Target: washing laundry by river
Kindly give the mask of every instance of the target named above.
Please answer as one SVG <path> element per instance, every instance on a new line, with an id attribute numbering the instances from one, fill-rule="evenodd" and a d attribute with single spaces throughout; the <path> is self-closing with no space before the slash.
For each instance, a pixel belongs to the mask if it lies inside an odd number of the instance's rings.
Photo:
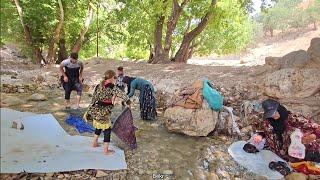
<path id="1" fill-rule="evenodd" d="M 46 165 L 49 169 L 42 169 L 31 163 L 34 159 L 24 160 L 26 159 L 17 160 L 18 163 L 8 163 L 15 155 L 10 155 L 13 149 L 19 148 L 6 142 L 4 151 L 6 155 L 2 156 L 8 164 L 2 168 L 2 172 L 18 173 L 22 170 L 33 172 L 54 172 L 67 170 L 90 169 L 105 169 L 109 170 L 126 169 L 127 165 L 123 150 L 135 152 L 139 147 L 139 128 L 135 124 L 139 121 L 150 122 L 149 126 L 161 119 L 170 133 L 196 137 L 215 136 L 224 135 L 236 139 L 228 148 L 229 155 L 241 166 L 266 178 L 275 179 L 299 173 L 306 175 L 319 175 L 319 125 L 313 121 L 312 117 L 300 113 L 290 112 L 290 109 L 276 100 L 268 98 L 242 102 L 240 117 L 245 120 L 252 116 L 260 117 L 255 122 L 246 122 L 253 126 L 249 132 L 242 131 L 243 126 L 239 121 L 239 116 L 235 115 L 234 107 L 223 97 L 221 89 L 215 86 L 215 82 L 206 78 L 201 78 L 193 83 L 189 83 L 173 92 L 163 114 L 157 113 L 157 105 L 162 100 L 158 98 L 156 86 L 145 78 L 124 74 L 126 67 L 113 67 L 118 70 L 109 69 L 100 77 L 99 83 L 94 85 L 90 102 L 87 106 L 80 106 L 82 93 L 84 88 L 81 82 L 87 78 L 81 75 L 81 70 L 85 65 L 76 66 L 76 71 L 68 63 L 72 64 L 71 60 L 67 63 L 63 62 L 61 66 L 65 74 L 62 73 L 61 81 L 64 91 L 65 106 L 61 109 L 68 114 L 65 118 L 67 124 L 75 127 L 79 133 L 92 133 L 94 138 L 72 137 L 65 133 L 52 117 L 34 114 L 19 114 L 25 112 L 18 112 L 2 109 L 2 121 L 6 119 L 11 122 L 2 128 L 10 127 L 3 131 L 15 135 L 15 142 L 19 142 L 24 136 L 33 137 L 38 140 L 25 142 L 27 147 L 32 147 L 34 151 L 46 156 L 46 149 L 40 147 L 50 146 L 50 152 L 56 152 L 54 158 L 62 155 L 58 153 L 60 149 L 76 156 L 75 149 L 88 153 L 93 153 L 96 159 L 101 159 L 102 161 L 93 165 L 89 163 L 93 159 L 84 161 L 85 166 L 70 165 L 70 167 L 57 167 L 58 163 L 46 159 Z M 50 131 L 47 139 L 35 138 L 45 134 L 35 130 L 40 119 L 51 123 L 54 131 Z M 112 132 L 118 138 L 128 147 L 127 149 L 114 144 L 111 139 Z M 70 95 L 73 90 L 77 91 L 77 100 L 73 109 L 70 101 Z M 112 167 L 103 162 L 104 158 L 114 163 L 116 167 Z M 135 106 L 139 107 L 139 115 L 135 116 L 132 111 Z M 72 72 L 79 71 L 75 77 L 71 77 Z M 71 138 L 68 140 L 62 140 L 58 138 L 64 138 Z M 50 134 L 61 134 L 56 137 Z M 13 137 L 3 134 L 2 137 Z M 104 138 L 99 139 L 102 133 Z M 122 110 L 113 111 L 118 108 Z M 77 60 L 75 64 L 79 64 Z M 38 144 L 35 148 L 34 144 Z"/>

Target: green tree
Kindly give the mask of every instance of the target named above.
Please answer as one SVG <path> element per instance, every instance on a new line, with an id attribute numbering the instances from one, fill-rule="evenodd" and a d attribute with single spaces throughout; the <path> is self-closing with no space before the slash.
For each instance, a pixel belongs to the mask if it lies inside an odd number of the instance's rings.
<path id="1" fill-rule="evenodd" d="M 228 48 L 232 53 L 232 46 L 226 46 L 227 38 L 233 42 L 239 41 L 239 38 L 228 38 L 238 36 L 247 38 L 244 39 L 250 39 L 248 33 L 241 34 L 243 29 L 250 29 L 250 25 L 244 5 L 235 0 L 230 0 L 218 2 L 214 1 L 205 1 L 195 0 L 191 1 L 185 0 L 173 0 L 153 1 L 152 0 L 139 2 L 131 1 L 125 1 L 125 7 L 119 14 L 127 24 L 127 30 L 129 34 L 127 45 L 129 52 L 136 52 L 149 50 L 149 62 L 155 63 L 166 62 L 173 60 L 177 62 L 184 62 L 191 57 L 193 53 L 203 54 L 214 51 L 217 46 L 205 42 L 213 39 L 213 34 L 217 33 L 214 29 L 231 28 L 222 30 L 229 33 L 221 33 L 219 39 L 224 39 L 224 41 L 219 41 L 225 45 L 220 45 L 219 48 Z M 233 48 L 239 49 L 248 41 L 243 41 L 242 45 Z M 230 24 L 228 24 L 228 18 L 230 19 Z M 219 52 L 228 52 L 222 50 Z M 236 16 L 232 14 L 236 12 Z M 244 24 L 249 27 L 243 26 Z M 222 25 L 227 24 L 227 26 Z"/>
<path id="2" fill-rule="evenodd" d="M 32 2 L 28 1 L 23 1 L 16 0 L 12 1 L 7 1 L 1 2 L 1 7 L 4 8 L 4 13 L 6 14 L 2 20 L 1 26 L 4 37 L 1 33 L 2 39 L 5 39 L 6 34 L 12 37 L 17 37 L 16 40 L 21 39 L 25 39 L 25 44 L 29 46 L 31 50 L 32 54 L 36 61 L 40 63 L 43 58 L 41 54 L 42 46 L 52 37 L 51 33 L 50 33 L 56 24 L 55 18 L 56 14 L 54 7 L 59 5 L 54 1 L 45 1 L 41 0 Z M 40 23 L 42 18 L 46 20 L 46 26 L 44 26 Z M 39 7 L 42 11 L 37 10 Z M 8 15 L 7 12 L 12 12 Z M 25 11 L 26 8 L 29 11 Z M 6 27 L 6 30 L 3 29 Z M 7 38 L 12 39 L 14 38 Z"/>
<path id="3" fill-rule="evenodd" d="M 307 9 L 306 10 L 307 21 L 308 23 L 312 23 L 315 31 L 316 29 L 317 31 L 317 22 L 319 22 L 320 20 L 320 0 L 315 0 L 315 3 Z"/>
<path id="4" fill-rule="evenodd" d="M 145 0 L 141 1 L 91 0 L 80 0 L 75 3 L 71 0 L 2 0 L 1 5 L 1 32 L 1 41 L 9 41 L 25 39 L 25 43 L 21 43 L 25 49 L 31 52 L 36 62 L 45 61 L 49 63 L 60 62 L 67 57 L 69 51 L 80 52 L 81 57 L 91 57 L 100 49 L 99 55 L 115 58 L 124 57 L 150 59 L 152 63 L 176 61 L 184 62 L 195 53 L 201 55 L 213 52 L 226 53 L 241 50 L 250 40 L 251 25 L 246 10 L 247 1 L 239 2 L 235 0 L 218 1 L 212 0 Z M 41 54 L 46 55 L 44 59 Z"/>
<path id="5" fill-rule="evenodd" d="M 213 52 L 220 54 L 233 53 L 243 50 L 252 39 L 253 29 L 252 22 L 248 17 L 244 8 L 239 4 L 234 1 L 224 1 L 220 6 L 219 11 L 216 12 L 219 19 L 210 22 L 208 26 L 195 42 L 195 44 L 198 47 L 194 51 L 200 55 L 207 55 Z"/>
<path id="6" fill-rule="evenodd" d="M 42 61 L 51 64 L 56 62 L 57 56 L 57 50 L 64 52 L 63 58 L 67 57 L 66 43 L 70 48 L 70 49 L 76 52 L 80 50 L 82 43 L 92 21 L 93 14 L 93 10 L 91 1 L 85 0 L 74 3 L 74 1 L 68 0 L 63 1 L 59 0 L 15 0 L 13 1 L 5 0 L 1 2 L 1 8 L 5 10 L 1 12 L 2 18 L 1 29 L 3 33 L 1 33 L 1 40 L 18 40 L 22 38 L 25 39 L 26 49 L 31 51 L 36 62 L 40 63 Z M 44 59 L 42 50 L 47 50 L 47 55 Z"/>
<path id="7" fill-rule="evenodd" d="M 17 11 L 14 4 L 9 0 L 4 0 L 0 1 L 1 10 L 0 12 L 1 24 L 0 28 L 1 28 L 0 38 L 1 44 L 4 44 L 5 41 L 13 41 L 15 40 L 14 35 L 21 35 L 23 32 L 24 31 L 20 28 L 15 28 L 17 27 L 21 27 L 21 25 L 19 19 L 19 18 L 13 16 L 13 14 L 17 14 Z"/>
<path id="8" fill-rule="evenodd" d="M 299 8 L 297 7 L 301 0 L 278 0 L 274 6 L 266 8 L 262 12 L 260 20 L 263 24 L 264 31 L 266 32 L 270 32 L 271 37 L 273 37 L 273 32 L 275 29 L 279 29 L 283 31 L 283 32 L 287 30 L 288 28 L 293 27 L 302 27 L 304 22 L 305 22 L 303 14 Z"/>

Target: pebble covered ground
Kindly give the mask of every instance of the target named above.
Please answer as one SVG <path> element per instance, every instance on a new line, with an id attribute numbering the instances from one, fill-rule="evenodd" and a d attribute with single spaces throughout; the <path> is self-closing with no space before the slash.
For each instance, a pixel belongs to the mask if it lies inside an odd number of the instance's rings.
<path id="1" fill-rule="evenodd" d="M 151 179 L 158 176 L 168 179 L 202 179 L 218 177 L 222 179 L 255 179 L 259 178 L 238 165 L 227 153 L 227 148 L 235 139 L 227 136 L 191 137 L 174 133 L 168 132 L 163 124 L 161 114 L 157 121 L 149 122 L 140 120 L 138 108 L 135 106 L 133 109 L 134 122 L 138 129 L 136 133 L 138 145 L 138 149 L 134 151 L 130 150 L 113 135 L 112 140 L 125 150 L 126 160 L 128 164 L 128 169 L 120 171 L 86 170 L 67 172 L 62 172 L 43 174 L 29 174 L 25 173 L 15 174 L 1 174 L 1 179 L 60 179 L 93 179 L 97 178 L 130 179 Z M 44 91 L 40 94 L 45 96 L 47 100 L 43 101 L 30 101 L 31 94 L 22 93 L 16 94 L 1 93 L 1 99 L 11 99 L 10 103 L 8 107 L 16 110 L 33 112 L 38 113 L 52 113 L 56 118 L 62 127 L 71 135 L 79 135 L 75 128 L 70 126 L 65 123 L 65 119 L 69 113 L 81 115 L 85 109 L 65 111 L 61 105 L 63 101 L 61 89 L 53 92 Z M 85 94 L 83 98 L 83 105 L 90 102 L 90 94 Z M 113 116 L 116 116 L 121 110 L 118 106 Z M 93 134 L 84 133 L 80 135 L 91 136 Z"/>

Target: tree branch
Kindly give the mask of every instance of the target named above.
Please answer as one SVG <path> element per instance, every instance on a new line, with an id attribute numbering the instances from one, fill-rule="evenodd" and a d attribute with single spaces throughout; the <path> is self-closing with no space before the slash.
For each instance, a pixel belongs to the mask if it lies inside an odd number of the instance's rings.
<path id="1" fill-rule="evenodd" d="M 41 51 L 39 47 L 35 46 L 33 41 L 32 38 L 29 27 L 24 23 L 23 14 L 22 8 L 21 8 L 19 0 L 14 0 L 15 5 L 18 12 L 19 18 L 24 31 L 25 38 L 26 42 L 33 50 L 34 57 L 36 58 L 36 61 L 40 64 L 43 58 L 41 54 Z"/>
<path id="2" fill-rule="evenodd" d="M 32 41 L 30 32 L 28 28 L 24 23 L 23 14 L 22 8 L 21 8 L 19 0 L 14 0 L 14 2 L 16 6 L 18 13 L 21 24 L 23 28 L 26 40 L 29 45 L 32 46 Z"/>
<path id="3" fill-rule="evenodd" d="M 167 30 L 165 40 L 165 45 L 164 47 L 165 51 L 169 51 L 171 47 L 172 43 L 172 36 L 173 32 L 177 25 L 179 19 L 183 11 L 184 6 L 188 3 L 188 0 L 184 0 L 180 6 L 177 0 L 173 0 L 173 5 L 171 14 L 170 19 L 167 24 Z"/>
<path id="4" fill-rule="evenodd" d="M 84 27 L 80 33 L 80 35 L 75 44 L 73 48 L 72 47 L 72 52 L 79 52 L 80 49 L 82 45 L 82 43 L 84 39 L 85 34 L 86 34 L 93 19 L 93 8 L 91 4 L 89 4 L 88 12 L 84 25 Z"/>
<path id="5" fill-rule="evenodd" d="M 190 16 L 187 23 L 187 27 L 184 33 L 185 36 L 189 31 L 191 26 L 192 17 Z"/>
<path id="6" fill-rule="evenodd" d="M 190 50 L 190 44 L 195 38 L 198 35 L 202 32 L 209 22 L 213 15 L 213 9 L 216 4 L 217 0 L 212 0 L 209 8 L 207 12 L 198 25 L 191 31 L 185 34 L 183 38 L 182 42 L 179 49 L 176 54 L 174 60 L 177 62 L 186 62 L 189 57 L 192 57 L 189 55 L 192 55 L 192 52 L 188 51 Z"/>
<path id="7" fill-rule="evenodd" d="M 203 17 L 201 21 L 197 26 L 197 27 L 193 29 L 193 30 L 186 34 L 186 36 L 190 36 L 188 37 L 192 39 L 201 33 L 209 22 L 212 17 L 213 13 L 213 12 L 212 8 L 216 5 L 217 1 L 218 0 L 212 0 L 208 11 L 204 17 Z"/>
<path id="8" fill-rule="evenodd" d="M 64 21 L 64 13 L 63 6 L 61 0 L 58 0 L 59 7 L 60 11 L 60 18 L 59 22 L 58 22 L 54 33 L 49 45 L 48 53 L 46 59 L 47 62 L 50 63 L 54 63 L 54 56 L 56 52 L 57 44 L 60 38 L 61 31 Z"/>

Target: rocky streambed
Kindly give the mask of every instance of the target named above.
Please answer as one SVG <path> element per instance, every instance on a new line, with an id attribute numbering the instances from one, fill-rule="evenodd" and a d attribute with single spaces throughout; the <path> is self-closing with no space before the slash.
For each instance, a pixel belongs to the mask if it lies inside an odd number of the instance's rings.
<path id="1" fill-rule="evenodd" d="M 130 179 L 153 179 L 153 177 L 164 177 L 167 179 L 231 179 L 255 179 L 260 178 L 241 167 L 228 155 L 227 148 L 235 139 L 225 136 L 191 137 L 179 134 L 168 132 L 164 126 L 161 114 L 157 121 L 150 122 L 144 121 L 139 119 L 139 114 L 138 107 L 133 107 L 134 123 L 138 130 L 136 133 L 138 145 L 138 149 L 133 151 L 129 150 L 113 135 L 112 138 L 119 146 L 125 149 L 126 158 L 128 165 L 128 170 L 118 171 L 86 170 L 67 172 L 62 172 L 43 174 L 28 174 L 24 173 L 16 174 L 1 174 L 1 178 L 8 179 L 12 178 L 25 179 L 93 179 L 97 178 Z M 37 94 L 38 98 L 31 94 L 25 93 L 14 94 L 2 93 L 0 98 L 8 103 L 8 108 L 24 111 L 39 113 L 52 113 L 56 118 L 62 127 L 71 135 L 79 135 L 75 128 L 68 125 L 65 122 L 66 117 L 70 114 L 81 115 L 85 109 L 67 111 L 63 110 L 63 100 L 62 91 L 58 89 L 53 91 L 41 91 Z M 85 106 L 90 100 L 90 94 L 84 94 L 82 106 Z M 118 106 L 113 116 L 121 111 Z M 80 135 L 91 136 L 93 134 L 84 133 Z"/>
<path id="2" fill-rule="evenodd" d="M 83 109 L 67 112 L 63 110 L 63 91 L 59 85 L 59 71 L 57 67 L 40 68 L 21 57 L 17 57 L 7 49 L 6 55 L 1 51 L 2 62 L 1 67 L 1 107 L 6 107 L 18 110 L 39 113 L 52 113 L 66 131 L 72 135 L 79 135 L 76 130 L 66 124 L 65 120 L 69 113 L 75 113 L 81 116 L 91 99 L 90 94 L 94 85 L 100 81 L 103 73 L 108 69 L 115 69 L 119 66 L 124 66 L 126 74 L 146 78 L 152 82 L 157 90 L 157 99 L 159 106 L 159 110 L 164 110 L 167 106 L 168 101 L 175 90 L 203 78 L 208 78 L 213 84 L 224 96 L 226 105 L 233 107 L 241 132 L 248 135 L 251 129 L 250 122 L 259 118 L 248 109 L 249 116 L 243 117 L 244 104 L 254 100 L 258 101 L 269 97 L 277 99 L 292 110 L 310 114 L 319 122 L 320 96 L 319 77 L 314 73 L 319 70 L 320 46 L 320 38 L 316 38 L 311 43 L 308 51 L 298 51 L 282 57 L 271 57 L 266 59 L 266 66 L 244 67 L 201 66 L 182 64 L 170 64 L 154 65 L 141 62 L 132 62 L 108 60 L 97 58 L 85 62 L 84 74 L 86 87 L 82 103 Z M 134 151 L 130 151 L 113 136 L 113 141 L 118 143 L 120 147 L 124 147 L 128 166 L 128 170 L 118 171 L 84 170 L 71 172 L 61 172 L 45 174 L 1 174 L 1 179 L 93 179 L 97 178 L 124 179 L 153 179 L 154 177 L 170 179 L 263 179 L 237 165 L 227 153 L 228 146 L 238 139 L 222 135 L 210 135 L 206 137 L 191 137 L 169 132 L 164 125 L 164 120 L 161 113 L 157 121 L 149 122 L 140 120 L 138 106 L 133 107 L 134 122 L 138 129 L 136 133 L 139 148 Z M 118 107 L 114 115 L 121 112 Z M 84 136 L 93 136 L 85 133 Z"/>

